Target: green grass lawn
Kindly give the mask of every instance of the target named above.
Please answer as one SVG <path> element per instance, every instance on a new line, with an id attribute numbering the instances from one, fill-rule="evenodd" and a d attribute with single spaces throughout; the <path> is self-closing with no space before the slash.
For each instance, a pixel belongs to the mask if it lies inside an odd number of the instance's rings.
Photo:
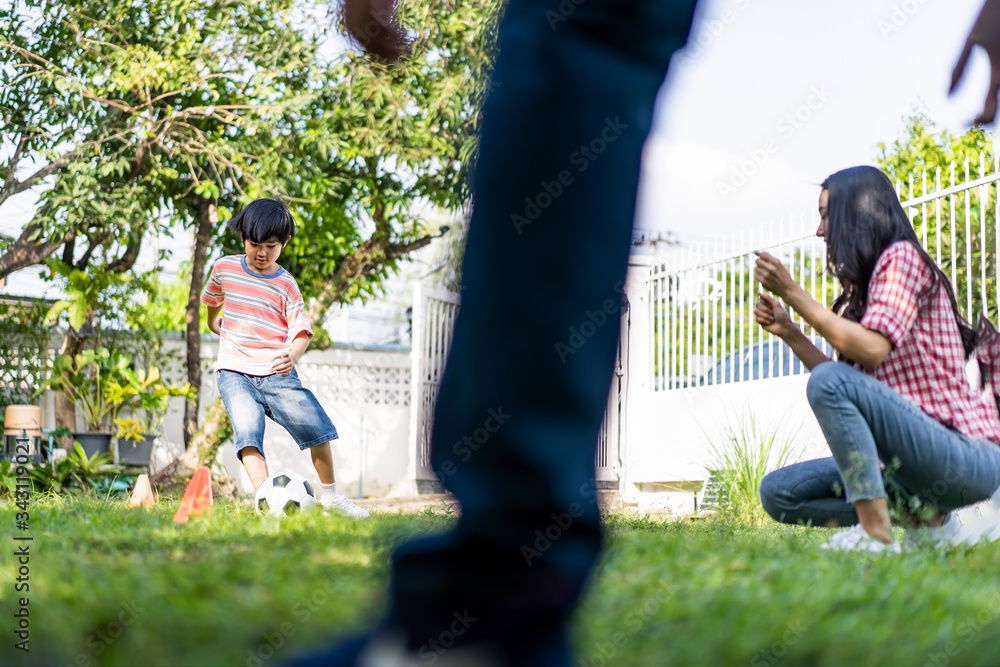
<path id="1" fill-rule="evenodd" d="M 14 504 L 2 500 L 4 547 L 0 570 L 3 627 L 0 664 L 127 665 L 276 665 L 292 650 L 367 626 L 380 613 L 390 551 L 405 536 L 447 528 L 454 517 L 438 515 L 380 515 L 363 522 L 313 513 L 281 520 L 255 516 L 248 506 L 217 503 L 213 513 L 180 526 L 171 521 L 177 500 L 162 502 L 151 511 L 129 508 L 121 501 L 57 497 L 32 500 L 29 530 L 16 531 Z M 608 545 L 591 588 L 581 606 L 574 626 L 575 667 L 693 665 L 1000 665 L 1000 544 L 943 552 L 928 550 L 894 556 L 829 553 L 816 549 L 829 532 L 772 525 L 760 529 L 722 521 L 679 523 L 616 519 L 609 520 Z M 14 649 L 18 597 L 30 597 L 30 654 Z M 12 554 L 22 544 L 30 544 L 30 593 L 14 592 L 18 565 Z M 35 538 L 29 543 L 12 539 L 22 534 Z"/>

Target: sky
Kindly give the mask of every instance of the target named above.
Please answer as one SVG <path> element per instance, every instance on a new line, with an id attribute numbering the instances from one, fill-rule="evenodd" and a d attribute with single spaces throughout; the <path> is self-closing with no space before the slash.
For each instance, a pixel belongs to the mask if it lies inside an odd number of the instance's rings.
<path id="1" fill-rule="evenodd" d="M 827 175 L 849 166 L 873 163 L 879 141 L 890 142 L 900 134 L 906 116 L 919 106 L 942 128 L 961 134 L 982 106 L 989 80 L 988 59 L 976 49 L 959 90 L 950 98 L 946 95 L 954 65 L 982 4 L 980 0 L 838 0 L 832 3 L 795 0 L 702 0 L 687 48 L 675 57 L 658 103 L 654 131 L 647 142 L 637 217 L 637 227 L 672 231 L 685 244 L 710 243 L 731 234 L 793 217 L 798 225 L 803 213 L 811 226 L 821 183 Z"/>
<path id="2" fill-rule="evenodd" d="M 687 248 L 701 244 L 728 243 L 736 233 L 759 229 L 768 223 L 813 225 L 820 181 L 842 167 L 873 163 L 879 141 L 890 142 L 900 134 L 906 116 L 921 107 L 942 128 L 961 133 L 981 108 L 988 83 L 988 61 L 978 49 L 971 60 L 961 87 L 954 97 L 946 96 L 952 69 L 981 5 L 982 0 L 839 0 L 835 2 L 806 2 L 795 0 L 702 0 L 687 48 L 676 55 L 659 99 L 653 131 L 646 145 L 636 224 L 638 228 L 671 232 Z M 0 232 L 16 233 L 31 215 L 33 194 L 25 193 L 0 211 Z M 187 238 L 170 243 L 178 256 L 189 252 Z"/>

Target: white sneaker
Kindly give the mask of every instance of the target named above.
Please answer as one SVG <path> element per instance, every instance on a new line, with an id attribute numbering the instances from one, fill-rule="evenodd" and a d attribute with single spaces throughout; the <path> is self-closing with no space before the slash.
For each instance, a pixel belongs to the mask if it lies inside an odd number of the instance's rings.
<path id="1" fill-rule="evenodd" d="M 320 503 L 323 508 L 329 510 L 335 510 L 352 517 L 365 518 L 369 516 L 369 512 L 355 504 L 343 494 L 338 493 L 333 495 L 326 495 L 321 499 Z"/>
<path id="2" fill-rule="evenodd" d="M 969 527 L 969 536 L 963 543 L 974 544 L 981 541 L 992 542 L 1000 540 L 1000 488 L 991 497 L 974 505 L 960 509 L 956 511 L 963 524 Z"/>
<path id="3" fill-rule="evenodd" d="M 990 542 L 1000 541 L 1000 487 L 994 493 L 991 498 L 979 504 L 983 506 L 981 510 L 984 520 L 984 530 L 981 539 Z"/>
<path id="4" fill-rule="evenodd" d="M 1000 540 L 1000 489 L 992 497 L 978 503 L 951 512 L 940 527 L 914 529 L 908 530 L 904 546 L 908 548 L 925 544 L 942 548 L 963 545 L 972 545 L 981 541 L 992 542 Z"/>
<path id="5" fill-rule="evenodd" d="M 966 534 L 957 544 L 974 544 L 984 540 L 990 542 L 1000 539 L 1000 510 L 995 505 L 992 498 L 971 506 L 959 509 L 955 513 L 963 525 Z"/>
<path id="6" fill-rule="evenodd" d="M 836 533 L 825 543 L 819 548 L 823 549 L 843 551 L 860 551 L 901 553 L 901 547 L 896 541 L 888 545 L 869 536 L 861 524 L 856 524 L 850 528 Z"/>
<path id="7" fill-rule="evenodd" d="M 903 549 L 907 551 L 924 546 L 940 548 L 946 548 L 961 544 L 970 538 L 971 530 L 958 512 L 950 512 L 940 527 L 929 527 L 911 528 L 907 530 L 904 540 Z"/>

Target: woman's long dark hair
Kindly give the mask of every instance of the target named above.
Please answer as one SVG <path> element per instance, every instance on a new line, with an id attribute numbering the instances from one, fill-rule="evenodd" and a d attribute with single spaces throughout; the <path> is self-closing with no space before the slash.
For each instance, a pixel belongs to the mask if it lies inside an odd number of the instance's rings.
<path id="1" fill-rule="evenodd" d="M 902 207 L 889 178 L 878 169 L 868 166 L 858 166 L 838 171 L 827 178 L 821 185 L 828 193 L 828 222 L 826 234 L 828 268 L 841 284 L 843 291 L 833 304 L 834 311 L 853 321 L 860 321 L 867 307 L 869 281 L 879 256 L 892 243 L 905 240 L 916 248 L 924 262 L 932 271 L 933 283 L 919 295 L 920 299 L 941 288 L 948 294 L 962 338 L 966 358 L 970 356 L 977 345 L 978 333 L 960 313 L 953 288 L 947 277 L 920 244 L 913 226 Z"/>

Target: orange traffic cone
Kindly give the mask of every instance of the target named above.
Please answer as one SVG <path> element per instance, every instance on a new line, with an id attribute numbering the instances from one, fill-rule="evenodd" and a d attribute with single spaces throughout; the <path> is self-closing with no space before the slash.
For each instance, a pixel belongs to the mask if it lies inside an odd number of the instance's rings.
<path id="1" fill-rule="evenodd" d="M 191 515 L 203 513 L 210 510 L 213 503 L 209 468 L 202 466 L 197 469 L 187 487 L 181 501 L 179 509 L 173 518 L 174 522 L 185 523 Z"/>
<path id="2" fill-rule="evenodd" d="M 152 507 L 155 501 L 150 484 L 148 474 L 141 474 L 137 480 L 130 499 L 130 506 L 135 507 L 141 505 L 145 507 Z"/>

